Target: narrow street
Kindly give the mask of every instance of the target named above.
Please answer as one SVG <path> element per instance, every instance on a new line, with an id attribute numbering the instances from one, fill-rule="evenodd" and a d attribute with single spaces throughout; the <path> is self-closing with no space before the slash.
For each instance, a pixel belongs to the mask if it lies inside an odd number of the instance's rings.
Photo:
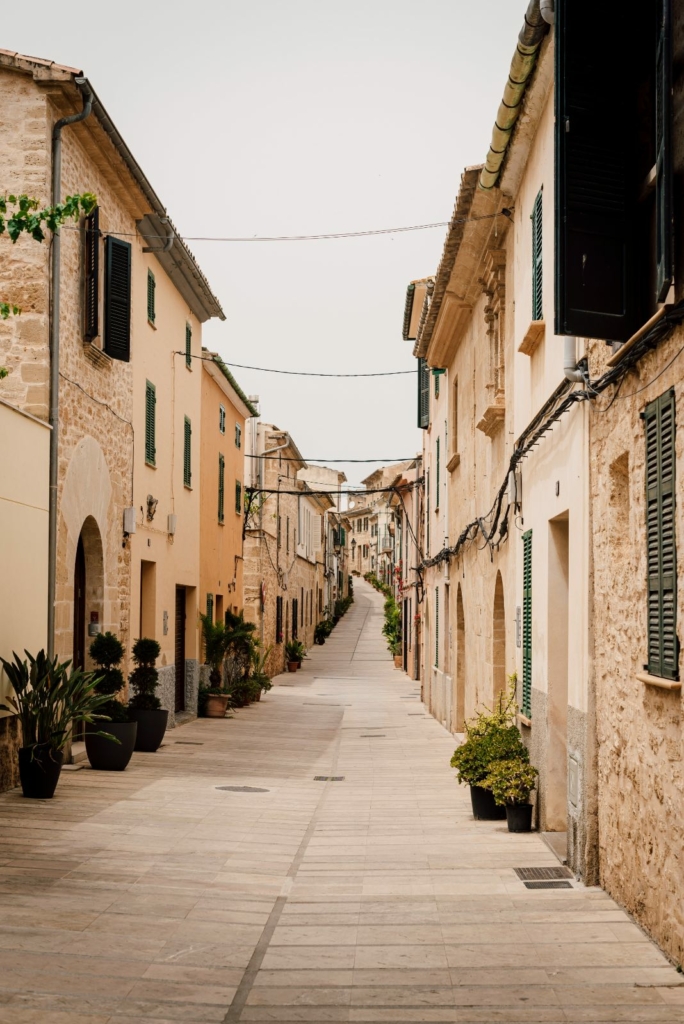
<path id="1" fill-rule="evenodd" d="M 103 1024 L 107 1022 L 326 1021 L 660 1021 L 684 1021 L 684 986 L 660 952 L 605 893 L 574 883 L 560 891 L 529 891 L 513 870 L 522 867 L 555 867 L 557 862 L 537 834 L 511 836 L 503 823 L 474 823 L 466 790 L 456 784 L 449 760 L 455 741 L 422 707 L 417 684 L 393 667 L 381 636 L 382 597 L 357 580 L 355 603 L 323 647 L 314 648 L 299 674 L 282 676 L 267 697 L 225 721 L 199 720 L 171 732 L 158 754 L 136 754 L 126 774 L 65 771 L 54 801 L 28 801 L 16 790 L 0 797 L 0 960 L 2 964 L 0 1022 L 15 1024 Z"/>

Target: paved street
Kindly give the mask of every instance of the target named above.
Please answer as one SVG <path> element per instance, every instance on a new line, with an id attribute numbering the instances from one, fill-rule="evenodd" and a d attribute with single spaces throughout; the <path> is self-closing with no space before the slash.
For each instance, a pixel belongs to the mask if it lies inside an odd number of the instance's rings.
<path id="1" fill-rule="evenodd" d="M 137 754 L 125 774 L 64 771 L 54 801 L 28 802 L 15 791 L 0 797 L 0 1022 L 15 1024 L 80 1024 L 244 1021 L 525 1022 L 684 1021 L 683 980 L 633 922 L 599 889 L 528 890 L 512 869 L 558 865 L 538 835 L 510 836 L 504 823 L 474 823 L 467 792 L 456 784 L 449 762 L 454 740 L 422 708 L 417 685 L 393 667 L 381 637 L 382 597 L 357 581 L 355 603 L 324 647 L 315 649 L 299 674 L 283 676 L 265 699 L 225 721 L 201 720 L 174 730 L 156 755 Z"/>

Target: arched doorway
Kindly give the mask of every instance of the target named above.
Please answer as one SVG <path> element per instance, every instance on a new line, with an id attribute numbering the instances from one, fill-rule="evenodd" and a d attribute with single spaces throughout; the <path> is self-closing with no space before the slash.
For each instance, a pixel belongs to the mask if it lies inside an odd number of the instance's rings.
<path id="1" fill-rule="evenodd" d="M 456 661 L 453 671 L 452 732 L 463 732 L 465 716 L 465 623 L 462 591 L 460 583 L 457 588 L 456 601 Z"/>
<path id="2" fill-rule="evenodd" d="M 492 671 L 493 703 L 497 702 L 498 696 L 505 691 L 506 685 L 505 617 L 504 592 L 500 570 L 496 576 L 494 596 L 492 628 Z"/>
<path id="3" fill-rule="evenodd" d="M 74 667 L 85 668 L 89 666 L 88 645 L 88 624 L 92 622 L 103 623 L 104 601 L 104 568 L 103 549 L 100 531 L 94 518 L 90 515 L 83 523 L 76 548 L 74 564 L 73 609 L 73 659 Z"/>

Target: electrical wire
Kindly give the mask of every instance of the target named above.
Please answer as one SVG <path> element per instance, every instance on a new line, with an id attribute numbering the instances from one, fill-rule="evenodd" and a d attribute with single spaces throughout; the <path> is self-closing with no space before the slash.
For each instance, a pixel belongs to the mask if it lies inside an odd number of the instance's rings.
<path id="1" fill-rule="evenodd" d="M 311 457 L 303 458 L 304 461 L 314 463 L 318 462 L 335 463 L 376 463 L 380 462 L 390 464 L 416 460 L 417 456 L 399 458 L 367 458 L 363 459 L 349 458 L 315 458 Z M 279 461 L 280 457 L 277 455 L 270 455 L 248 454 L 245 453 L 244 458 L 260 459 Z M 282 461 L 302 462 L 302 459 L 282 456 Z"/>
<path id="2" fill-rule="evenodd" d="M 307 371 L 291 371 L 279 369 L 267 368 L 229 362 L 220 357 L 225 366 L 258 371 L 288 375 L 333 378 L 344 378 L 377 377 L 415 374 L 416 370 L 374 372 L 370 373 L 323 373 Z M 216 363 L 215 357 L 192 354 L 190 358 Z M 173 353 L 187 357 L 189 355 L 183 351 L 177 351 Z"/>

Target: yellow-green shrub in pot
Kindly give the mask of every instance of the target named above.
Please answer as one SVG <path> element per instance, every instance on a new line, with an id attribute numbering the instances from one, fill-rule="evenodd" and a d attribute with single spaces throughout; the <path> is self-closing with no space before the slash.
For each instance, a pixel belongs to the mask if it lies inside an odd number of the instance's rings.
<path id="1" fill-rule="evenodd" d="M 495 762 L 482 784 L 492 791 L 497 806 L 505 806 L 509 832 L 530 832 L 531 827 L 533 807 L 529 797 L 536 784 L 538 770 L 525 759 L 518 757 Z"/>

